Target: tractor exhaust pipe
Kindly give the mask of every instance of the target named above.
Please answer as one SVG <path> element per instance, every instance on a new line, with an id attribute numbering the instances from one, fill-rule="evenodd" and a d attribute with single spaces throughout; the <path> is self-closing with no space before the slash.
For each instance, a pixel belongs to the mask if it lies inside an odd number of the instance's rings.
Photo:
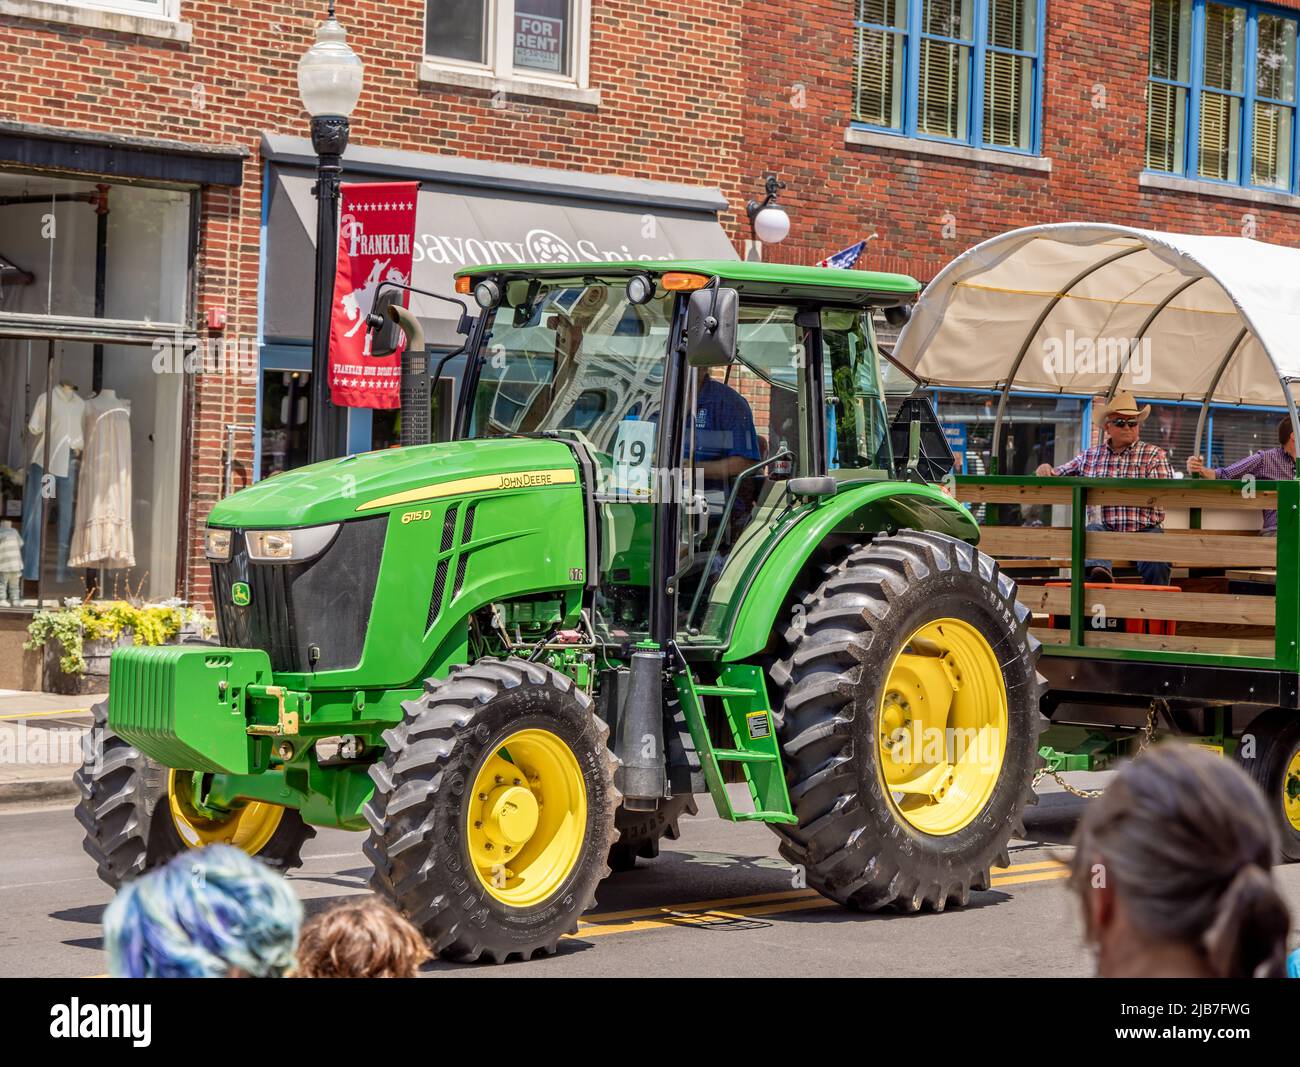
<path id="1" fill-rule="evenodd" d="M 401 410 L 399 443 L 403 446 L 426 444 L 431 442 L 431 391 L 423 331 L 418 318 L 400 303 L 389 303 L 385 310 L 389 318 L 400 327 L 407 341 L 402 353 L 400 389 Z"/>
<path id="2" fill-rule="evenodd" d="M 654 811 L 665 797 L 665 765 L 663 727 L 663 691 L 664 653 L 660 650 L 639 649 L 632 654 L 629 686 L 619 723 L 617 748 L 622 764 L 616 775 L 616 783 L 623 794 L 625 807 L 630 810 Z"/>

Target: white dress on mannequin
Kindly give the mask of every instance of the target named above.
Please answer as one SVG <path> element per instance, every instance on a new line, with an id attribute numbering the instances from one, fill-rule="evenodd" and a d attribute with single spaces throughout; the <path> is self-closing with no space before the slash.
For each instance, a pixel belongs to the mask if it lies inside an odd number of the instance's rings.
<path id="1" fill-rule="evenodd" d="M 78 505 L 69 558 L 69 567 L 129 568 L 135 565 L 131 516 L 132 493 L 131 472 L 130 404 L 107 388 L 86 402 L 84 421 L 84 449 L 78 482 Z"/>

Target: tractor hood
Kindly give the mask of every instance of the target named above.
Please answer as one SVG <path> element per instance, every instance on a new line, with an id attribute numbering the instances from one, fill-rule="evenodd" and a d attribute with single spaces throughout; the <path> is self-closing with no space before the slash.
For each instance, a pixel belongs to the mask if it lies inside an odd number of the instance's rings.
<path id="1" fill-rule="evenodd" d="M 441 443 L 372 452 L 328 461 L 274 475 L 219 502 L 208 516 L 210 525 L 248 529 L 305 526 L 363 517 L 435 499 L 499 489 L 577 483 L 577 466 L 570 448 L 555 441 L 526 438 L 492 438 Z"/>

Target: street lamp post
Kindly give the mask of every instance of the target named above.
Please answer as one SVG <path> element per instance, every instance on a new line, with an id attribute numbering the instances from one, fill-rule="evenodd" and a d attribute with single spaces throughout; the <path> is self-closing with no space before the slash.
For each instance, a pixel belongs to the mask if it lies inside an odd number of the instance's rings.
<path id="1" fill-rule="evenodd" d="M 790 218 L 784 209 L 776 203 L 778 192 L 786 188 L 786 183 L 779 180 L 775 174 L 768 174 L 765 179 L 764 186 L 765 195 L 762 201 L 748 201 L 747 212 L 753 233 L 756 258 L 761 259 L 761 249 L 763 244 L 777 244 L 784 240 L 790 231 Z"/>
<path id="2" fill-rule="evenodd" d="M 311 141 L 317 156 L 317 181 L 312 190 L 318 201 L 317 218 L 312 371 L 308 453 L 308 461 L 313 463 L 336 456 L 340 446 L 336 411 L 330 399 L 329 376 L 329 347 L 334 279 L 337 263 L 338 220 L 342 155 L 349 140 L 349 117 L 356 105 L 362 88 L 363 65 L 347 43 L 345 30 L 334 17 L 334 2 L 330 0 L 327 20 L 317 27 L 315 44 L 302 56 L 298 66 L 298 84 L 301 101 L 311 117 Z"/>

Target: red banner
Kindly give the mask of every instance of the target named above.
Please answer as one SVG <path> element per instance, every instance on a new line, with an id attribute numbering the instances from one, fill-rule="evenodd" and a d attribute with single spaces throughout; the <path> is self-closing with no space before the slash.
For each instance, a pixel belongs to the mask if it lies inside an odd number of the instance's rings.
<path id="1" fill-rule="evenodd" d="M 386 183 L 346 183 L 341 186 L 341 212 L 337 266 L 333 296 L 330 342 L 330 385 L 332 402 L 340 406 L 391 409 L 400 407 L 400 370 L 401 348 L 391 356 L 376 358 L 369 355 L 372 336 L 365 323 L 380 285 L 384 280 L 410 285 L 418 182 Z"/>

